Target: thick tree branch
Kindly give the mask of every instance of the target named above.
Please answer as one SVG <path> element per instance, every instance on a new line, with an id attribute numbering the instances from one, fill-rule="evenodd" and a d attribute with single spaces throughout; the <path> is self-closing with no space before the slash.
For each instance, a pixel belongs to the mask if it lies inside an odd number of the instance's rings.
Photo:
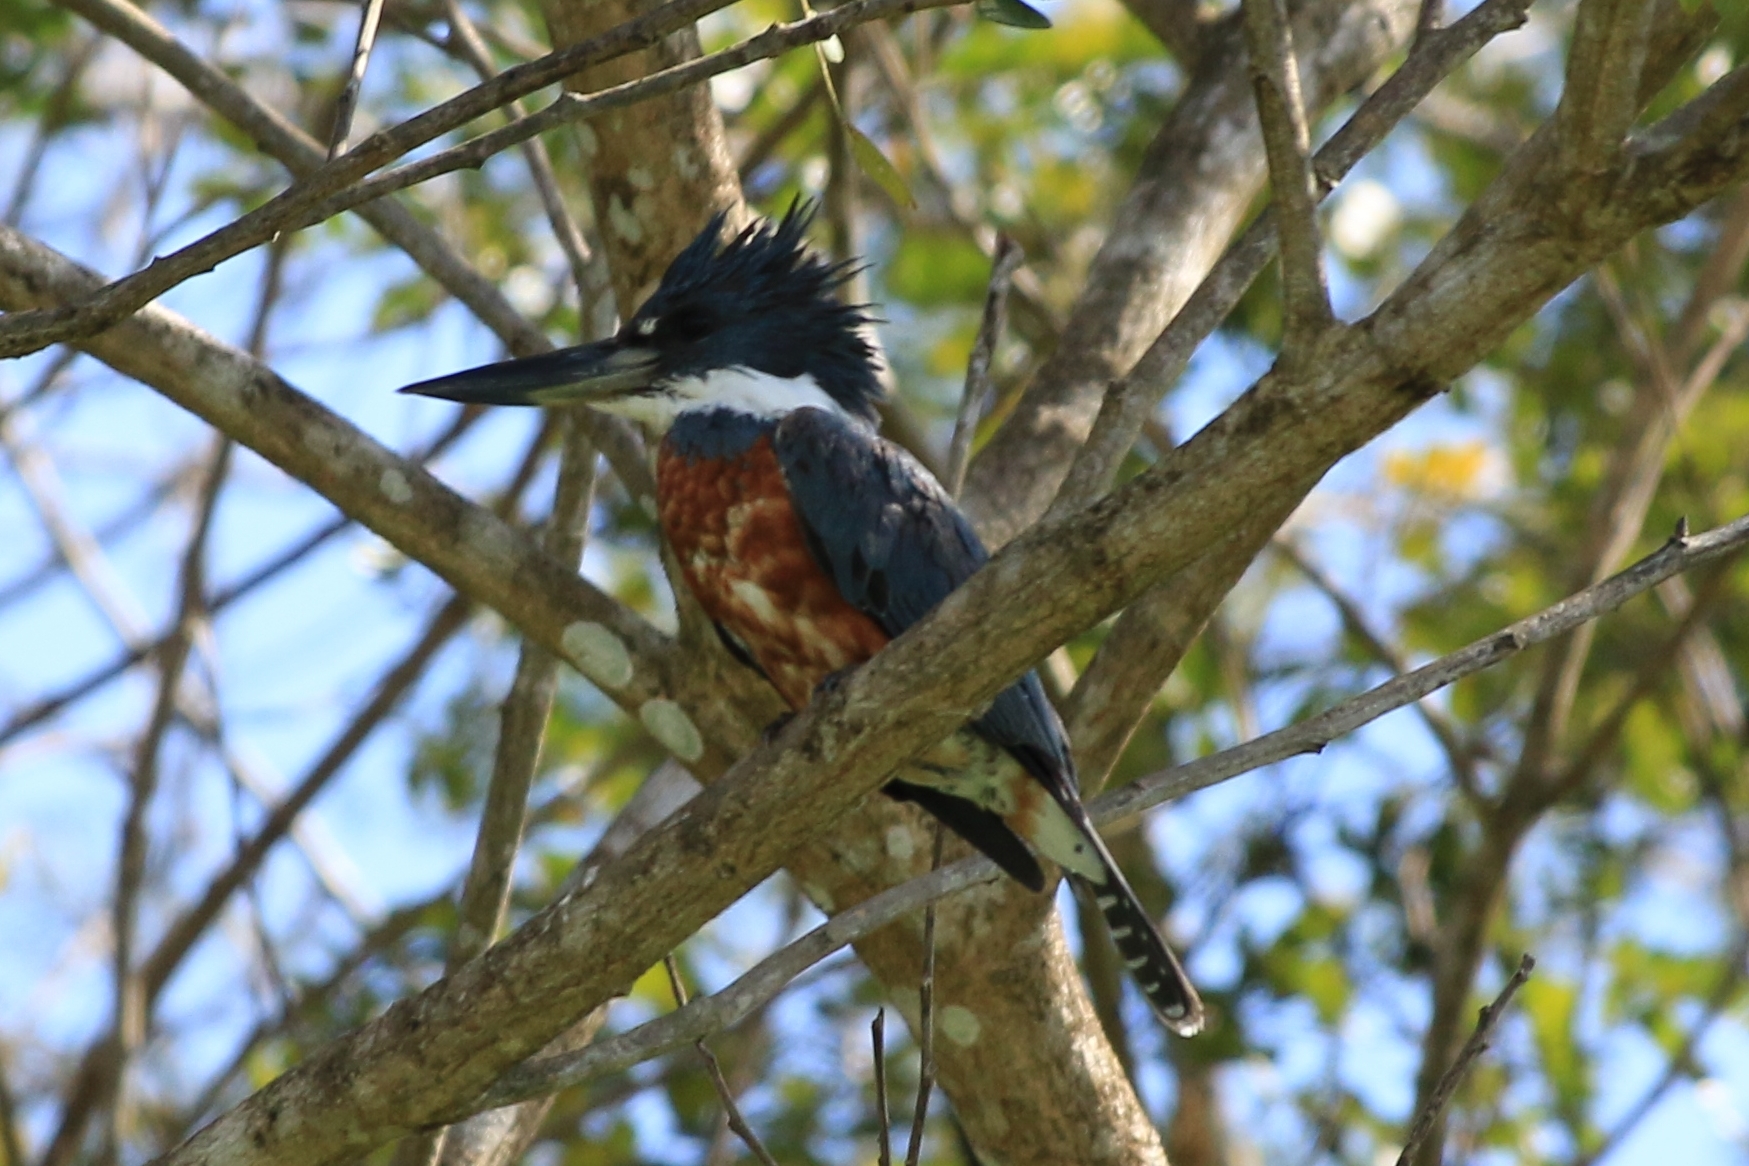
<path id="1" fill-rule="evenodd" d="M 1320 752 L 1331 742 L 1427 696 L 1596 619 L 1671 578 L 1749 547 L 1749 516 L 1718 529 L 1672 541 L 1626 571 L 1459 650 L 1344 701 L 1319 714 L 1208 757 L 1149 775 L 1090 804 L 1091 815 L 1101 826 L 1121 823 L 1152 807 L 1298 755 Z M 474 1104 L 486 1109 L 568 1087 L 678 1050 L 733 1026 L 770 1000 L 799 975 L 853 941 L 922 909 L 925 905 L 1000 877 L 995 865 L 982 857 L 967 859 L 893 887 L 846 910 L 766 958 L 719 992 L 695 999 L 681 1009 L 574 1053 L 535 1057 L 507 1072 Z"/>
<path id="2" fill-rule="evenodd" d="M 1127 374 L 1107 389 L 1087 441 L 1077 453 L 1050 509 L 1053 515 L 1069 513 L 1104 493 L 1151 412 L 1183 373 L 1197 347 L 1225 321 L 1275 252 L 1277 241 L 1274 215 L 1266 210 L 1224 254 Z M 1448 75 L 1494 37 L 1522 25 L 1531 0 L 1485 0 L 1456 24 L 1420 39 L 1409 57 L 1318 151 L 1312 163 L 1320 200 Z"/>

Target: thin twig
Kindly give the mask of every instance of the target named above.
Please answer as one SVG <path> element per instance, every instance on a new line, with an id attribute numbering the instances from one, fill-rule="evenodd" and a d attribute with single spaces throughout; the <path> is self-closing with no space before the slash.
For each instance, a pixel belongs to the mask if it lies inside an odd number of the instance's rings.
<path id="1" fill-rule="evenodd" d="M 1680 572 L 1749 546 L 1749 517 L 1707 532 L 1673 540 L 1628 570 L 1415 671 L 1396 678 L 1303 721 L 1228 750 L 1146 776 L 1093 802 L 1088 809 L 1095 822 L 1104 825 L 1126 820 L 1154 806 L 1287 758 L 1320 750 L 1333 739 L 1605 613 Z M 575 1053 L 531 1058 L 504 1075 L 473 1104 L 482 1110 L 557 1090 L 646 1061 L 730 1027 L 777 994 L 796 976 L 848 944 L 934 901 L 1000 877 L 990 860 L 973 856 L 872 896 L 769 956 L 720 992 L 694 1000 L 682 1009 Z"/>
<path id="2" fill-rule="evenodd" d="M 1420 1145 L 1433 1128 L 1445 1106 L 1474 1063 L 1489 1046 L 1491 1036 L 1515 994 L 1529 978 L 1536 962 L 1528 953 L 1523 955 L 1517 968 L 1494 1001 L 1480 1011 L 1476 1028 L 1454 1062 L 1441 1078 L 1428 1103 L 1416 1118 L 1397 1161 L 1398 1166 L 1410 1166 Z"/>
<path id="3" fill-rule="evenodd" d="M 877 1111 L 878 1147 L 878 1166 L 892 1166 L 892 1149 L 887 1084 L 885 1069 L 885 1044 L 884 1040 L 885 1020 L 885 1008 L 879 1006 L 871 1026 L 871 1035 Z"/>
<path id="4" fill-rule="evenodd" d="M 948 462 L 943 482 L 950 495 L 957 497 L 962 489 L 972 441 L 979 420 L 985 411 L 991 392 L 990 369 L 995 350 L 1006 327 L 1007 307 L 1014 272 L 1024 259 L 1024 250 L 1004 231 L 997 235 L 994 258 L 981 323 L 969 360 L 961 402 L 950 444 Z"/>
<path id="5" fill-rule="evenodd" d="M 1050 517 L 1074 512 L 1104 493 L 1145 420 L 1168 388 L 1179 380 L 1197 348 L 1230 314 L 1275 253 L 1278 237 L 1274 213 L 1266 211 L 1233 243 L 1127 376 L 1111 384 L 1088 441 L 1083 445 L 1050 508 Z M 1531 0 L 1485 0 L 1456 23 L 1427 38 L 1318 151 L 1313 161 L 1320 199 L 1324 196 L 1451 72 L 1496 36 L 1523 24 Z"/>
<path id="6" fill-rule="evenodd" d="M 801 21 L 774 26 L 736 46 L 588 95 L 563 94 L 540 112 L 463 144 L 365 181 L 359 179 L 413 149 L 491 109 L 586 67 L 640 48 L 724 5 L 730 0 L 673 0 L 665 6 L 572 48 L 513 69 L 390 130 L 379 132 L 231 223 L 78 301 L 62 307 L 11 312 L 0 318 L 0 358 L 22 355 L 101 331 L 183 281 L 282 232 L 299 230 L 340 212 L 455 169 L 476 166 L 497 153 L 548 129 L 691 87 L 714 75 L 840 34 L 861 23 L 959 3 L 964 0 L 857 0 Z"/>
<path id="7" fill-rule="evenodd" d="M 936 1074 L 934 1051 L 934 1001 L 936 944 L 935 940 L 936 908 L 933 899 L 925 909 L 923 939 L 924 958 L 919 990 L 919 1033 L 920 1061 L 918 1091 L 908 1143 L 905 1166 L 917 1166 L 920 1158 L 930 1098 Z M 934 825 L 932 872 L 940 869 L 943 844 L 943 826 L 938 820 Z"/>
<path id="8" fill-rule="evenodd" d="M 223 71 L 184 45 L 137 7 L 122 0 L 56 0 L 61 5 L 117 39 L 176 79 L 191 95 L 246 134 L 297 178 L 309 177 L 324 167 L 323 147 L 278 111 L 258 101 Z M 425 273 L 473 312 L 515 355 L 524 356 L 549 351 L 553 345 L 542 330 L 519 314 L 493 282 L 473 267 L 439 234 L 398 200 L 381 200 L 358 208 L 357 213 L 380 234 L 407 254 Z M 653 480 L 636 433 L 626 421 L 593 411 L 580 412 L 593 440 L 630 491 L 642 499 L 653 494 Z M 541 61 L 534 64 L 536 79 L 548 73 Z M 553 58 L 571 60 L 573 53 L 568 49 Z M 488 92 L 499 82 L 496 78 L 480 89 Z M 351 165 L 351 156 L 338 164 Z"/>
<path id="9" fill-rule="evenodd" d="M 344 152 L 379 26 L 383 7 L 383 0 L 364 0 L 350 69 L 345 83 L 337 99 L 331 133 L 327 152 L 330 161 Z"/>
<path id="10" fill-rule="evenodd" d="M 51 718 L 127 672 L 142 661 L 163 650 L 168 641 L 166 637 L 127 649 L 110 661 L 54 693 L 24 707 L 0 726 L 0 747 L 4 747 L 21 734 Z M 215 616 L 300 563 L 326 543 L 352 527 L 352 519 L 343 516 L 324 523 L 232 583 L 213 592 L 207 604 L 208 617 Z M 448 449 L 482 417 L 480 411 L 458 411 L 454 420 L 437 439 L 409 459 L 423 465 Z M 518 495 L 536 466 L 531 459 L 505 496 Z"/>
<path id="11" fill-rule="evenodd" d="M 778 1166 L 776 1161 L 746 1121 L 723 1074 L 717 1059 L 702 1039 L 693 1043 L 704 1061 L 725 1112 L 729 1126 L 764 1166 Z M 663 960 L 678 1007 L 684 1008 L 689 1000 L 674 957 L 670 954 Z"/>
<path id="12" fill-rule="evenodd" d="M 1326 283 L 1316 208 L 1320 199 L 1310 164 L 1310 136 L 1293 46 L 1292 31 L 1283 0 L 1243 0 L 1243 22 L 1257 109 L 1266 153 L 1276 215 L 1283 282 L 1284 318 L 1283 357 L 1298 358 L 1334 321 Z"/>
<path id="13" fill-rule="evenodd" d="M 523 143 L 521 149 L 554 236 L 566 257 L 583 311 L 580 318 L 588 320 L 590 314 L 587 310 L 592 252 L 576 220 L 565 203 L 545 144 L 538 137 Z M 450 30 L 449 41 L 483 80 L 489 80 L 494 72 L 488 49 L 476 26 L 458 0 L 444 0 L 446 17 Z M 513 101 L 506 106 L 513 117 L 522 117 L 526 111 L 520 101 Z"/>

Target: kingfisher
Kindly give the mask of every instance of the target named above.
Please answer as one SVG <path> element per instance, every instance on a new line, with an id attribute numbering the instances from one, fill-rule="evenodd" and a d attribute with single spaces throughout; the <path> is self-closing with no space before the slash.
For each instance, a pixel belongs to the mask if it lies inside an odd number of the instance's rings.
<path id="1" fill-rule="evenodd" d="M 965 515 L 933 476 L 904 449 L 878 436 L 879 358 L 869 339 L 872 306 L 844 303 L 835 293 L 856 271 L 851 262 L 830 262 L 808 249 L 805 235 L 814 210 L 798 202 L 778 223 L 760 219 L 725 240 L 721 211 L 671 263 L 654 291 L 611 339 L 485 366 L 408 386 L 400 391 L 481 405 L 586 405 L 636 421 L 656 442 L 657 519 L 686 581 L 732 655 L 764 677 L 794 711 L 805 708 L 819 684 L 866 661 L 924 616 L 985 563 L 989 555 Z M 1097 903 L 1130 974 L 1165 1027 L 1185 1037 L 1200 1031 L 1205 1013 L 1194 987 L 1099 836 L 1083 805 L 1065 730 L 1034 671 L 1002 691 L 970 724 L 896 771 L 883 792 L 929 812 L 1034 893 L 1047 887 L 1041 856 L 1055 863 Z"/>

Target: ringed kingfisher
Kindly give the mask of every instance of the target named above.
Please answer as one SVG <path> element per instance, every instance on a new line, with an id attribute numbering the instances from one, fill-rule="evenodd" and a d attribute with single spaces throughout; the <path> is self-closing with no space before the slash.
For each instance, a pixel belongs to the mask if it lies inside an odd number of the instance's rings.
<path id="1" fill-rule="evenodd" d="M 954 501 L 918 461 L 876 433 L 881 388 L 868 306 L 842 303 L 834 294 L 854 270 L 809 251 L 804 236 L 813 212 L 798 203 L 778 224 L 759 220 L 725 241 L 722 212 L 676 257 L 649 298 L 610 339 L 427 380 L 401 391 L 474 404 L 556 405 L 581 403 L 637 421 L 658 441 L 657 517 L 689 586 L 732 653 L 767 679 L 794 710 L 803 708 L 821 682 L 868 659 L 927 613 L 987 561 L 988 553 Z M 1093 895 L 1132 977 L 1167 1028 L 1186 1037 L 1200 1031 L 1205 1014 L 1195 989 L 1108 851 L 1083 807 L 1065 732 L 1034 671 L 1004 689 L 970 725 L 898 770 L 884 792 L 924 808 L 1035 893 L 1047 885 L 1038 855 L 1052 860 Z"/>

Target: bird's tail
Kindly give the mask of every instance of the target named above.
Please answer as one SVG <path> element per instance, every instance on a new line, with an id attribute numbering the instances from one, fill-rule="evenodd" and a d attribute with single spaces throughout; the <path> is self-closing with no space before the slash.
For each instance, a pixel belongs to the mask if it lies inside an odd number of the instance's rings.
<path id="1" fill-rule="evenodd" d="M 1202 1002 L 1185 971 L 1108 853 L 1103 853 L 1105 881 L 1072 874 L 1071 881 L 1091 895 L 1099 907 L 1127 971 L 1164 1025 L 1179 1036 L 1193 1036 L 1202 1030 L 1205 1018 Z"/>
<path id="2" fill-rule="evenodd" d="M 1202 1002 L 1181 965 L 1130 886 L 1077 798 L 1072 795 L 1052 796 L 1048 805 L 1062 814 L 1047 812 L 1032 817 L 1028 839 L 1066 870 L 1072 882 L 1090 894 L 1099 907 L 1128 972 L 1164 1025 L 1179 1036 L 1193 1036 L 1202 1029 L 1205 1017 Z"/>

